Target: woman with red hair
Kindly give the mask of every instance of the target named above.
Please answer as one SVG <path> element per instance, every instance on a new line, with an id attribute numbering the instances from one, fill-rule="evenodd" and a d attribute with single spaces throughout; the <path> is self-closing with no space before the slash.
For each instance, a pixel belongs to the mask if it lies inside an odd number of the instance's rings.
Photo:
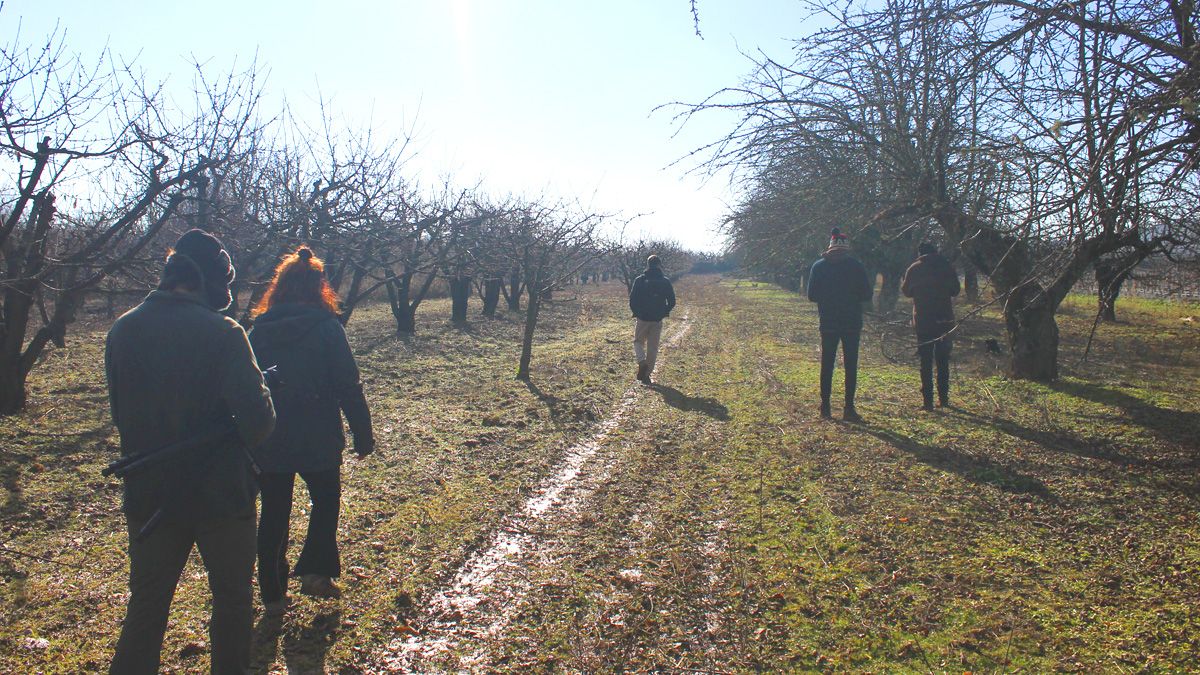
<path id="1" fill-rule="evenodd" d="M 301 578 L 301 592 L 315 597 L 340 598 L 340 590 L 333 580 L 340 575 L 340 559 L 336 539 L 340 502 L 340 470 L 345 442 L 342 421 L 343 412 L 353 434 L 355 454 L 365 458 L 374 448 L 371 420 L 354 359 L 338 316 L 339 300 L 325 277 L 323 262 L 306 246 L 283 258 L 265 295 L 252 313 L 257 318 L 249 337 L 261 368 L 275 368 L 271 389 L 277 416 L 276 430 L 257 452 L 262 510 L 257 542 L 260 592 L 268 615 L 279 616 L 287 609 L 287 555 L 289 524 L 296 473 L 306 482 L 312 503 L 306 539 L 292 575 Z"/>

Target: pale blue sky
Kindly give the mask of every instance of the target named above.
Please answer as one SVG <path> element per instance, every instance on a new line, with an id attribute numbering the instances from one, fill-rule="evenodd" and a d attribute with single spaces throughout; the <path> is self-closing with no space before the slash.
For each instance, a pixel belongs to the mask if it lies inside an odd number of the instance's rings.
<path id="1" fill-rule="evenodd" d="M 721 137 L 734 121 L 716 112 L 693 121 L 676 137 L 670 111 L 651 112 L 655 106 L 675 100 L 696 101 L 724 86 L 737 85 L 753 65 L 738 52 L 762 49 L 780 59 L 789 55 L 789 39 L 804 33 L 804 11 L 798 0 L 699 0 L 702 39 L 695 36 L 688 0 L 427 0 L 308 2 L 301 0 L 211 0 L 201 3 L 130 0 L 6 0 L 0 15 L 0 37 L 10 38 L 20 21 L 26 40 L 42 37 L 58 22 L 66 32 L 69 50 L 93 56 L 107 43 L 115 54 L 132 57 L 154 77 L 187 76 L 190 57 L 224 67 L 235 59 L 245 65 L 256 55 L 269 74 L 266 89 L 274 102 L 286 97 L 297 110 L 310 109 L 319 91 L 346 120 L 399 135 L 410 129 L 417 131 L 408 172 L 427 183 L 449 172 L 460 185 L 481 182 L 488 191 L 578 197 L 597 210 L 649 214 L 632 225 L 636 231 L 677 240 L 692 248 L 716 248 L 715 230 L 732 196 L 723 178 L 705 182 L 669 165 L 697 146 Z"/>

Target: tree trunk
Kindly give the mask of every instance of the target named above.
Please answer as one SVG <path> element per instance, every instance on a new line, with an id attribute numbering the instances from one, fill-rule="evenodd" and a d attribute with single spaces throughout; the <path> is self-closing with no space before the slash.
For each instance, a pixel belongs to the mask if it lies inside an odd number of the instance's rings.
<path id="1" fill-rule="evenodd" d="M 977 268 L 966 256 L 960 258 L 963 274 L 963 284 L 966 300 L 972 304 L 978 304 L 980 298 L 980 294 Z"/>
<path id="2" fill-rule="evenodd" d="M 7 354 L 0 357 L 0 417 L 19 413 L 24 407 L 26 400 L 26 384 L 29 371 L 25 368 L 19 355 L 15 358 Z"/>
<path id="3" fill-rule="evenodd" d="M 482 315 L 489 318 L 494 317 L 500 299 L 502 282 L 501 278 L 489 278 L 485 280 L 483 299 L 483 304 Z"/>
<path id="4" fill-rule="evenodd" d="M 509 290 L 506 296 L 509 311 L 520 311 L 521 284 L 522 282 L 519 271 L 514 270 L 510 275 L 509 284 Z"/>
<path id="5" fill-rule="evenodd" d="M 1098 303 L 1098 310 L 1102 321 L 1116 322 L 1115 305 L 1124 282 L 1130 275 L 1132 268 L 1118 264 L 1107 264 L 1101 260 L 1095 264 L 1095 278 L 1097 287 Z"/>
<path id="6" fill-rule="evenodd" d="M 530 380 L 530 367 L 533 341 L 541 300 L 540 295 L 535 285 L 530 285 L 528 289 L 528 297 L 520 360 L 517 379 L 526 381 Z"/>
<path id="7" fill-rule="evenodd" d="M 472 288 L 471 277 L 459 275 L 453 276 L 449 279 L 449 285 L 452 302 L 452 314 L 451 318 L 453 323 L 463 323 L 467 322 L 468 303 L 471 293 Z"/>
<path id="8" fill-rule="evenodd" d="M 887 314 L 895 310 L 900 293 L 901 275 L 884 271 L 881 273 L 882 281 L 877 299 L 877 312 L 880 314 Z"/>
<path id="9" fill-rule="evenodd" d="M 1055 305 L 1049 301 L 1042 288 L 1034 284 L 1028 284 L 1013 291 L 1004 307 L 1004 314 L 1011 352 L 1010 374 L 1012 378 L 1048 382 L 1057 378 L 1057 352 L 1059 341 L 1059 333 L 1055 318 Z"/>
<path id="10" fill-rule="evenodd" d="M 407 274 L 397 277 L 388 270 L 388 279 L 386 285 L 387 293 L 399 335 L 412 335 L 415 331 L 415 305 L 409 301 L 409 290 L 411 283 L 411 275 Z"/>

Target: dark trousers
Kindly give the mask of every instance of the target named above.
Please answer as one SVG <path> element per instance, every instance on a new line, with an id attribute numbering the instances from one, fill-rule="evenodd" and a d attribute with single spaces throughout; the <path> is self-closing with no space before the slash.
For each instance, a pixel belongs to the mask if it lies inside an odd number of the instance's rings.
<path id="1" fill-rule="evenodd" d="M 937 389 L 939 400 L 944 403 L 948 401 L 950 384 L 949 360 L 952 347 L 952 339 L 948 336 L 918 336 L 918 353 L 920 360 L 920 366 L 921 388 L 923 399 L 926 404 L 932 404 L 934 388 L 933 369 L 936 361 L 937 377 Z"/>
<path id="2" fill-rule="evenodd" d="M 209 632 L 212 649 L 211 672 L 217 674 L 240 674 L 249 672 L 253 622 L 252 583 L 254 559 L 255 518 L 252 512 L 243 517 L 190 523 L 165 520 L 142 542 L 134 541 L 144 522 L 128 519 L 130 570 L 130 599 L 110 672 L 115 675 L 153 675 L 159 671 L 161 650 L 171 603 L 182 571 L 194 545 L 198 549 L 206 571 L 212 595 L 212 608 Z"/>
<path id="3" fill-rule="evenodd" d="M 856 388 L 860 337 L 860 331 L 821 331 L 821 362 L 820 385 L 822 404 L 829 404 L 832 390 L 832 379 L 836 361 L 838 344 L 842 346 L 845 375 L 845 403 L 847 407 L 853 406 Z"/>
<path id="4" fill-rule="evenodd" d="M 287 552 L 295 473 L 262 473 L 258 477 L 261 490 L 262 510 L 257 542 L 260 593 L 264 603 L 280 600 L 286 595 L 288 574 Z M 312 504 L 306 539 L 293 575 L 314 574 L 333 578 L 340 575 L 340 560 L 336 537 L 340 506 L 340 468 L 316 472 L 304 472 L 300 474 L 307 486 Z"/>

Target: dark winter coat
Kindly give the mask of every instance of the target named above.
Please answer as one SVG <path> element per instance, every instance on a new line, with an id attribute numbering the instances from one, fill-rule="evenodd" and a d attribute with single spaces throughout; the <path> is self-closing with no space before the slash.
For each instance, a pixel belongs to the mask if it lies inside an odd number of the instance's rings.
<path id="1" fill-rule="evenodd" d="M 945 334 L 954 327 L 955 320 L 951 298 L 959 293 L 961 287 L 957 272 L 946 258 L 936 253 L 919 256 L 906 271 L 901 283 L 901 290 L 904 295 L 913 299 L 913 323 L 919 338 L 935 338 Z"/>
<path id="2" fill-rule="evenodd" d="M 275 306 L 257 318 L 249 337 L 262 368 L 276 367 L 272 382 L 272 392 L 278 418 L 275 431 L 257 453 L 258 463 L 264 472 L 293 473 L 328 470 L 340 467 L 345 441 L 342 420 L 344 412 L 354 438 L 355 450 L 362 455 L 371 452 L 374 444 L 370 417 L 356 365 L 343 329 L 336 317 L 325 309 L 311 305 L 284 303 Z"/>
<path id="3" fill-rule="evenodd" d="M 873 286 L 863 265 L 856 259 L 844 253 L 831 253 L 816 261 L 811 268 L 807 287 L 808 299 L 817 303 L 820 320 L 820 331 L 825 332 L 845 331 L 850 332 L 861 331 L 863 324 L 863 304 L 872 300 Z"/>
<path id="4" fill-rule="evenodd" d="M 242 443 L 254 448 L 270 434 L 275 421 L 271 399 L 243 329 L 236 322 L 213 310 L 195 294 L 155 290 L 138 306 L 116 320 L 106 339 L 105 362 L 113 421 L 119 429 L 122 455 L 151 451 L 219 428 L 234 420 Z M 160 507 L 168 507 L 171 516 L 190 519 L 227 518 L 254 512 L 256 488 L 251 466 L 238 441 L 228 441 L 187 453 L 174 460 L 126 478 L 124 489 L 124 510 L 131 519 L 146 520 Z"/>
<path id="5" fill-rule="evenodd" d="M 672 285 L 659 268 L 649 268 L 634 280 L 629 297 L 629 303 L 633 316 L 644 321 L 660 321 L 667 317 L 676 304 L 676 300 Z"/>

